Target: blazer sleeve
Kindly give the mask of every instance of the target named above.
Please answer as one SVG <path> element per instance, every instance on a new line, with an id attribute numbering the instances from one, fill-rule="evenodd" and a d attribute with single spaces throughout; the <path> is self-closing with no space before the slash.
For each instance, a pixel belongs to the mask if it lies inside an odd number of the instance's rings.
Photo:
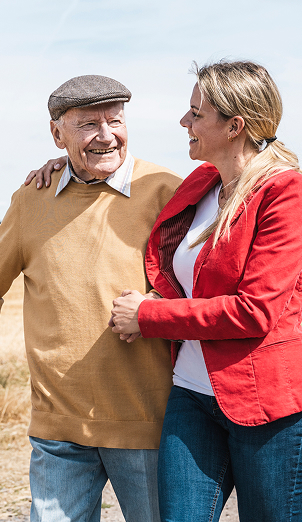
<path id="1" fill-rule="evenodd" d="M 140 305 L 138 318 L 142 337 L 161 337 L 170 339 L 207 340 L 251 338 L 264 336 L 273 329 L 284 312 L 295 290 L 302 268 L 302 176 L 297 174 L 295 177 L 288 175 L 286 181 L 275 178 L 274 182 L 259 205 L 256 223 L 256 234 L 252 243 L 246 246 L 249 253 L 243 276 L 238 286 L 236 295 L 222 295 L 208 299 L 203 298 L 144 301 Z"/>

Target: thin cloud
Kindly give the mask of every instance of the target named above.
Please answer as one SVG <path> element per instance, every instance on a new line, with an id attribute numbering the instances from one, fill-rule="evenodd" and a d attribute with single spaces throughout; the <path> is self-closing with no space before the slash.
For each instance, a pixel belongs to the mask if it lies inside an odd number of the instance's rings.
<path id="1" fill-rule="evenodd" d="M 71 14 L 72 12 L 76 10 L 76 9 L 79 4 L 80 0 L 73 0 L 69 6 L 62 14 L 60 18 L 56 27 L 51 32 L 51 34 L 48 40 L 46 45 L 42 48 L 40 53 L 39 54 L 40 58 L 51 48 L 53 44 L 57 39 L 57 38 L 61 31 L 67 30 L 68 32 L 68 27 L 65 28 L 65 23 L 67 19 Z"/>

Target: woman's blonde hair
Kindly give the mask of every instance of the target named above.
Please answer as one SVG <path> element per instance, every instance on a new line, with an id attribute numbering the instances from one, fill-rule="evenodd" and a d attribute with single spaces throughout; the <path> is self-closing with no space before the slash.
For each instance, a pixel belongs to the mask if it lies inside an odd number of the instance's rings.
<path id="1" fill-rule="evenodd" d="M 230 233 L 230 224 L 237 210 L 251 192 L 259 187 L 260 183 L 282 171 L 290 169 L 300 171 L 298 160 L 297 156 L 287 148 L 278 140 L 268 143 L 262 152 L 258 151 L 265 144 L 264 140 L 275 137 L 276 131 L 282 117 L 282 101 L 277 86 L 265 68 L 257 64 L 246 61 L 227 62 L 222 61 L 211 65 L 200 68 L 194 63 L 199 89 L 211 106 L 217 110 L 220 117 L 226 120 L 235 116 L 241 116 L 245 122 L 245 132 L 255 150 L 259 153 L 245 165 L 244 169 L 236 184 L 235 189 L 214 223 L 200 235 L 198 239 L 192 246 L 202 243 L 214 232 L 213 249 L 221 235 Z"/>

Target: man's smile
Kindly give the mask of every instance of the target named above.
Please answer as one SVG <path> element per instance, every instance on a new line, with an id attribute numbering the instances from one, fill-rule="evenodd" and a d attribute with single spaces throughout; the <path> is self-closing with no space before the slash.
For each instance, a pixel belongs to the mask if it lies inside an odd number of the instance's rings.
<path id="1" fill-rule="evenodd" d="M 94 154 L 100 154 L 102 155 L 111 153 L 115 150 L 116 150 L 117 147 L 112 147 L 114 148 L 106 149 L 92 149 L 88 151 Z"/>

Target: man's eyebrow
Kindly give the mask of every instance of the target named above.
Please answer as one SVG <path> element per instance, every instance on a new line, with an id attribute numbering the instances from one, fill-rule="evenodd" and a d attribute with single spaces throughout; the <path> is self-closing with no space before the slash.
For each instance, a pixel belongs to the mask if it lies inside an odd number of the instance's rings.
<path id="1" fill-rule="evenodd" d="M 198 112 L 200 109 L 200 107 L 194 106 L 196 105 L 191 105 L 192 110 L 193 109 L 196 109 Z"/>

